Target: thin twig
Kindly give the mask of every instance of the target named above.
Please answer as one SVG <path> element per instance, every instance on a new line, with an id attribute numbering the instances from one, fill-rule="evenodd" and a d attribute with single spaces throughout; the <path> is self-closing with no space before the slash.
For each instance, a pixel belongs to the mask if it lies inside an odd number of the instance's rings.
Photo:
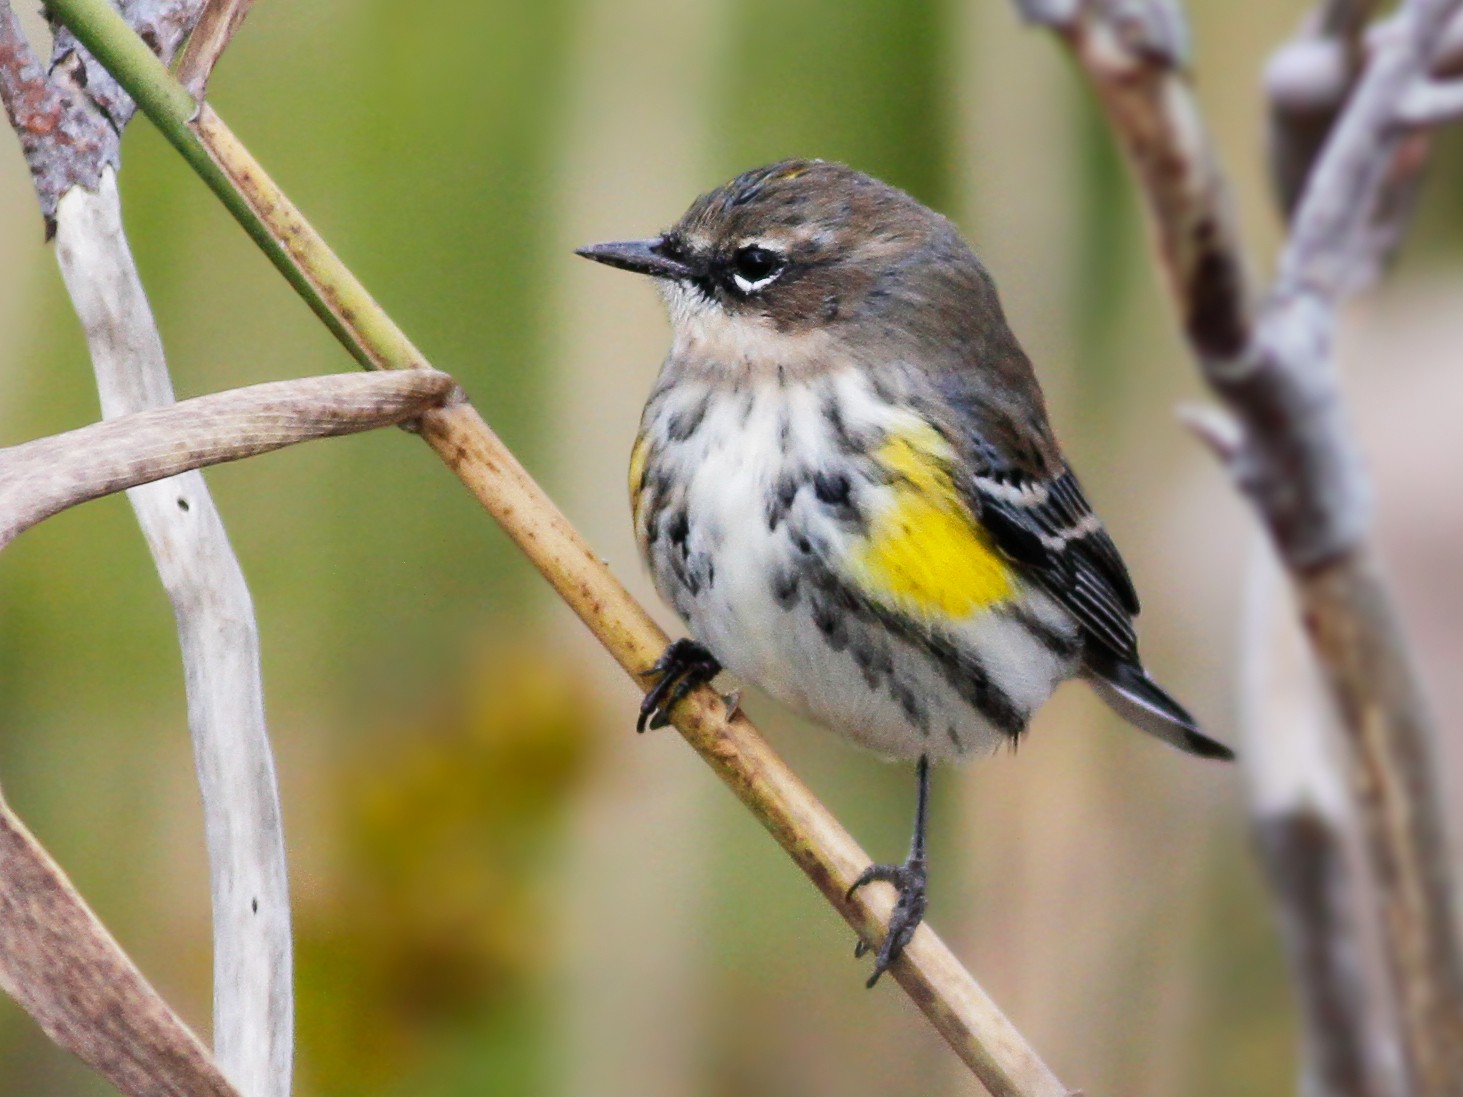
<path id="1" fill-rule="evenodd" d="M 0 986 L 38 1021 L 49 1038 L 88 1064 L 129 1097 L 240 1097 L 198 1040 L 141 975 L 39 843 L 0 798 Z"/>
<path id="2" fill-rule="evenodd" d="M 379 374 L 352 373 L 262 384 L 186 400 L 168 406 L 124 416 L 0 450 L 0 548 L 37 523 L 68 508 L 93 499 L 192 470 L 260 454 L 308 440 L 359 432 L 415 419 L 427 410 L 444 405 L 456 389 L 451 377 L 430 369 Z"/>
<path id="3" fill-rule="evenodd" d="M 1397 102 L 1432 66 L 1460 0 L 1405 0 L 1369 61 L 1305 185 L 1275 285 L 1257 312 L 1252 309 L 1245 254 L 1233 225 L 1227 189 L 1181 66 L 1164 48 L 1153 48 L 1131 5 L 1090 3 L 1063 20 L 1016 0 L 1029 12 L 1042 16 L 1067 41 L 1093 84 L 1142 184 L 1162 258 L 1201 371 L 1242 427 L 1244 444 L 1230 467 L 1256 507 L 1290 574 L 1313 650 L 1349 739 L 1351 783 L 1359 795 L 1372 872 L 1377 882 L 1390 978 L 1400 1009 L 1408 1072 L 1426 1095 L 1457 1094 L 1463 1086 L 1463 968 L 1435 758 L 1436 732 L 1421 696 L 1415 669 L 1367 535 L 1370 518 L 1366 483 L 1336 383 L 1332 348 L 1337 306 L 1377 251 L 1369 231 L 1406 134 L 1395 122 Z"/>
<path id="4" fill-rule="evenodd" d="M 256 0 L 208 0 L 185 47 L 176 71 L 177 78 L 195 99 L 201 102 L 206 96 L 207 83 L 222 54 L 254 4 Z"/>
<path id="5" fill-rule="evenodd" d="M 52 0 L 50 6 L 110 65 L 149 116 L 201 175 L 353 355 L 372 368 L 420 368 L 426 361 L 205 103 L 198 106 L 99 0 Z M 421 434 L 497 520 L 638 685 L 646 685 L 642 674 L 664 650 L 666 638 L 471 407 L 462 403 L 423 416 Z M 730 719 L 715 692 L 703 686 L 675 710 L 675 722 L 682 734 L 750 809 L 861 936 L 872 940 L 884 932 L 894 897 L 883 886 L 848 903 L 843 894 L 870 859 L 740 714 Z M 893 969 L 894 975 L 962 1059 L 996 1097 L 1067 1097 L 1068 1092 L 928 926 L 923 926 Z"/>

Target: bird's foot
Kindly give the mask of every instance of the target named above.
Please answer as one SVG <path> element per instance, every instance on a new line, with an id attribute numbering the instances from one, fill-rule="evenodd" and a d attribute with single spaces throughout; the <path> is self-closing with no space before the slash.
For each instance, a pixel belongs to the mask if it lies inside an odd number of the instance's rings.
<path id="1" fill-rule="evenodd" d="M 653 666 L 643 676 L 658 678 L 641 703 L 636 732 L 664 727 L 670 722 L 669 711 L 696 687 L 711 681 L 721 670 L 720 664 L 703 645 L 687 638 L 681 638 L 671 643 Z"/>
<path id="2" fill-rule="evenodd" d="M 847 891 L 846 898 L 850 899 L 858 889 L 876 880 L 891 883 L 898 891 L 898 899 L 890 917 L 888 931 L 875 959 L 873 972 L 866 985 L 871 989 L 887 969 L 896 961 L 922 921 L 926 910 L 927 869 L 923 856 L 913 856 L 900 865 L 874 864 L 867 868 Z M 855 957 L 862 957 L 873 947 L 862 939 L 856 944 Z"/>

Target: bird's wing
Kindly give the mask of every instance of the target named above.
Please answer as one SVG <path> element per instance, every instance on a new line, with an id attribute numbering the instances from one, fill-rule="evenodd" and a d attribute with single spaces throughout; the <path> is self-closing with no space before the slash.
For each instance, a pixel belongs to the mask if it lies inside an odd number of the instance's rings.
<path id="1" fill-rule="evenodd" d="M 1011 338 L 1008 343 L 969 350 L 959 361 L 931 374 L 926 416 L 937 422 L 958 453 L 961 466 L 958 483 L 967 503 L 996 545 L 1023 577 L 1045 591 L 1072 614 L 1094 646 L 1092 654 L 1137 662 L 1136 637 L 1132 622 L 1140 607 L 1125 565 L 1071 470 L 1065 465 L 1048 424 L 1040 392 L 1028 359 Z"/>
<path id="2" fill-rule="evenodd" d="M 1025 575 L 1074 615 L 1088 638 L 1121 659 L 1137 660 L 1136 636 L 1132 623 L 1140 604 L 1125 566 L 1113 542 L 1087 500 L 1074 474 L 1065 466 L 1055 477 L 1038 478 L 1009 467 L 990 467 L 967 476 L 964 487 L 981 522 L 1000 551 Z"/>

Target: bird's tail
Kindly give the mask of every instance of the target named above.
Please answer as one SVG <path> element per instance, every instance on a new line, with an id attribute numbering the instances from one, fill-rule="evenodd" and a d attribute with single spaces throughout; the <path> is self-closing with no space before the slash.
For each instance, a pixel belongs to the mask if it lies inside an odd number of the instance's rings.
<path id="1" fill-rule="evenodd" d="M 1234 754 L 1230 748 L 1202 733 L 1191 715 L 1148 676 L 1142 667 L 1133 662 L 1114 660 L 1111 664 L 1089 670 L 1089 679 L 1098 693 L 1111 708 L 1136 727 L 1187 752 L 1206 758 L 1233 760 Z"/>

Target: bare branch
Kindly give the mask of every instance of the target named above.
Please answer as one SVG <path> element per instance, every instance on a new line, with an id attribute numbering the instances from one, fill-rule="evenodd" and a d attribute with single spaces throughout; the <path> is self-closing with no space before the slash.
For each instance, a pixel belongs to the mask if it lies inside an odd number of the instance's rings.
<path id="1" fill-rule="evenodd" d="M 214 914 L 214 1052 L 221 1066 L 249 1097 L 287 1097 L 292 1073 L 293 1007 L 290 919 L 286 862 L 277 786 L 264 716 L 257 626 L 248 589 L 201 473 L 194 471 L 128 492 L 174 610 L 184 662 L 190 727 L 204 808 Z M 107 167 L 96 192 L 76 186 L 63 195 L 57 210 L 57 259 L 89 344 L 104 416 L 112 418 L 174 402 L 161 341 L 126 241 L 114 174 Z"/>
<path id="2" fill-rule="evenodd" d="M 113 136 L 104 160 L 84 165 L 95 177 L 107 163 L 115 169 L 120 166 L 118 150 L 121 134 L 135 113 L 136 105 L 106 68 L 78 41 L 73 33 L 63 25 L 56 28 L 50 66 L 53 80 L 80 100 L 94 105 L 100 111 Z M 122 15 L 152 52 L 167 65 L 187 36 L 204 4 L 204 0 L 115 0 Z M 78 175 L 75 182 L 94 188 Z"/>
<path id="3" fill-rule="evenodd" d="M 1440 42 L 1458 6 L 1457 0 L 1410 0 L 1390 21 L 1385 39 L 1377 49 L 1313 171 L 1293 220 L 1292 232 L 1281 263 L 1276 295 L 1302 289 L 1333 303 L 1357 286 L 1350 268 L 1368 237 L 1367 229 L 1403 135 L 1395 124 L 1398 104 L 1410 88 L 1429 74 Z"/>
<path id="4" fill-rule="evenodd" d="M 1397 17 L 1369 27 L 1364 24 L 1375 4 L 1355 0 L 1328 0 L 1294 40 L 1277 50 L 1266 68 L 1265 86 L 1270 107 L 1270 162 L 1277 196 L 1287 218 L 1293 216 L 1316 163 L 1341 110 L 1366 67 L 1398 29 Z M 1353 249 L 1347 276 L 1352 291 L 1366 286 L 1378 277 L 1398 251 L 1414 212 L 1433 149 L 1433 134 L 1416 124 L 1400 135 L 1366 232 Z M 1430 76 L 1440 81 L 1463 73 L 1463 16 L 1456 15 L 1446 25 L 1434 47 Z M 1445 119 L 1418 119 L 1425 124 Z M 1405 123 L 1406 105 L 1399 106 Z"/>
<path id="5" fill-rule="evenodd" d="M 197 398 L 95 424 L 0 451 L 0 548 L 40 521 L 79 503 L 191 470 L 248 457 L 312 439 L 359 432 L 414 419 L 427 410 L 444 404 L 457 389 L 450 376 L 429 370 L 383 374 L 354 373 L 263 384 Z"/>
<path id="6" fill-rule="evenodd" d="M 1377 882 L 1391 982 L 1401 1007 L 1407 1065 L 1426 1095 L 1454 1093 L 1463 1073 L 1463 969 L 1435 761 L 1436 733 L 1421 698 L 1416 673 L 1366 534 L 1369 521 L 1368 490 L 1335 379 L 1332 342 L 1338 303 L 1356 284 L 1357 268 L 1373 269 L 1378 245 L 1372 231 L 1399 157 L 1406 162 L 1406 131 L 1394 124 L 1400 96 L 1431 69 L 1460 0 L 1405 0 L 1375 48 L 1303 191 L 1276 283 L 1257 314 L 1251 311 L 1245 254 L 1234 230 L 1226 187 L 1183 72 L 1170 56 L 1130 33 L 1129 4 L 1095 0 L 1056 28 L 1087 71 L 1143 187 L 1159 249 L 1201 370 L 1242 427 L 1244 445 L 1230 468 L 1257 508 L 1289 572 L 1328 690 L 1350 738 L 1350 778 L 1361 799 L 1368 852 Z"/>
<path id="7" fill-rule="evenodd" d="M 1402 126 L 1427 127 L 1454 122 L 1463 117 L 1463 80 L 1456 79 L 1445 81 L 1424 79 L 1412 86 L 1397 105 L 1397 120 Z"/>
<path id="8" fill-rule="evenodd" d="M 38 842 L 0 799 L 0 986 L 34 1017 L 52 1040 L 77 1056 L 130 1097 L 243 1097 L 225 1078 L 202 1045 L 145 980 Z"/>
<path id="9" fill-rule="evenodd" d="M 1374 0 L 1320 0 L 1295 39 L 1275 52 L 1266 68 L 1265 83 L 1269 105 L 1269 154 L 1273 183 L 1287 219 L 1292 213 L 1324 141 L 1365 63 L 1365 29 L 1375 10 Z"/>
<path id="10" fill-rule="evenodd" d="M 208 81 L 221 56 L 256 0 L 208 0 L 185 49 L 177 69 L 176 76 L 186 89 L 200 102 L 205 98 Z"/>
<path id="11" fill-rule="evenodd" d="M 1304 1047 L 1302 1093 L 1310 1097 L 1395 1097 L 1399 1081 L 1386 1068 L 1396 1060 L 1395 1042 L 1377 1038 L 1378 1022 L 1384 1014 L 1386 992 L 1367 983 L 1365 927 L 1359 923 L 1359 888 L 1348 851 L 1357 828 L 1354 810 L 1326 733 L 1332 718 L 1309 652 L 1287 608 L 1287 596 L 1268 544 L 1256 544 L 1249 567 L 1240 652 L 1240 692 L 1245 768 L 1250 783 L 1254 834 L 1261 861 L 1275 903 L 1300 1007 Z"/>

